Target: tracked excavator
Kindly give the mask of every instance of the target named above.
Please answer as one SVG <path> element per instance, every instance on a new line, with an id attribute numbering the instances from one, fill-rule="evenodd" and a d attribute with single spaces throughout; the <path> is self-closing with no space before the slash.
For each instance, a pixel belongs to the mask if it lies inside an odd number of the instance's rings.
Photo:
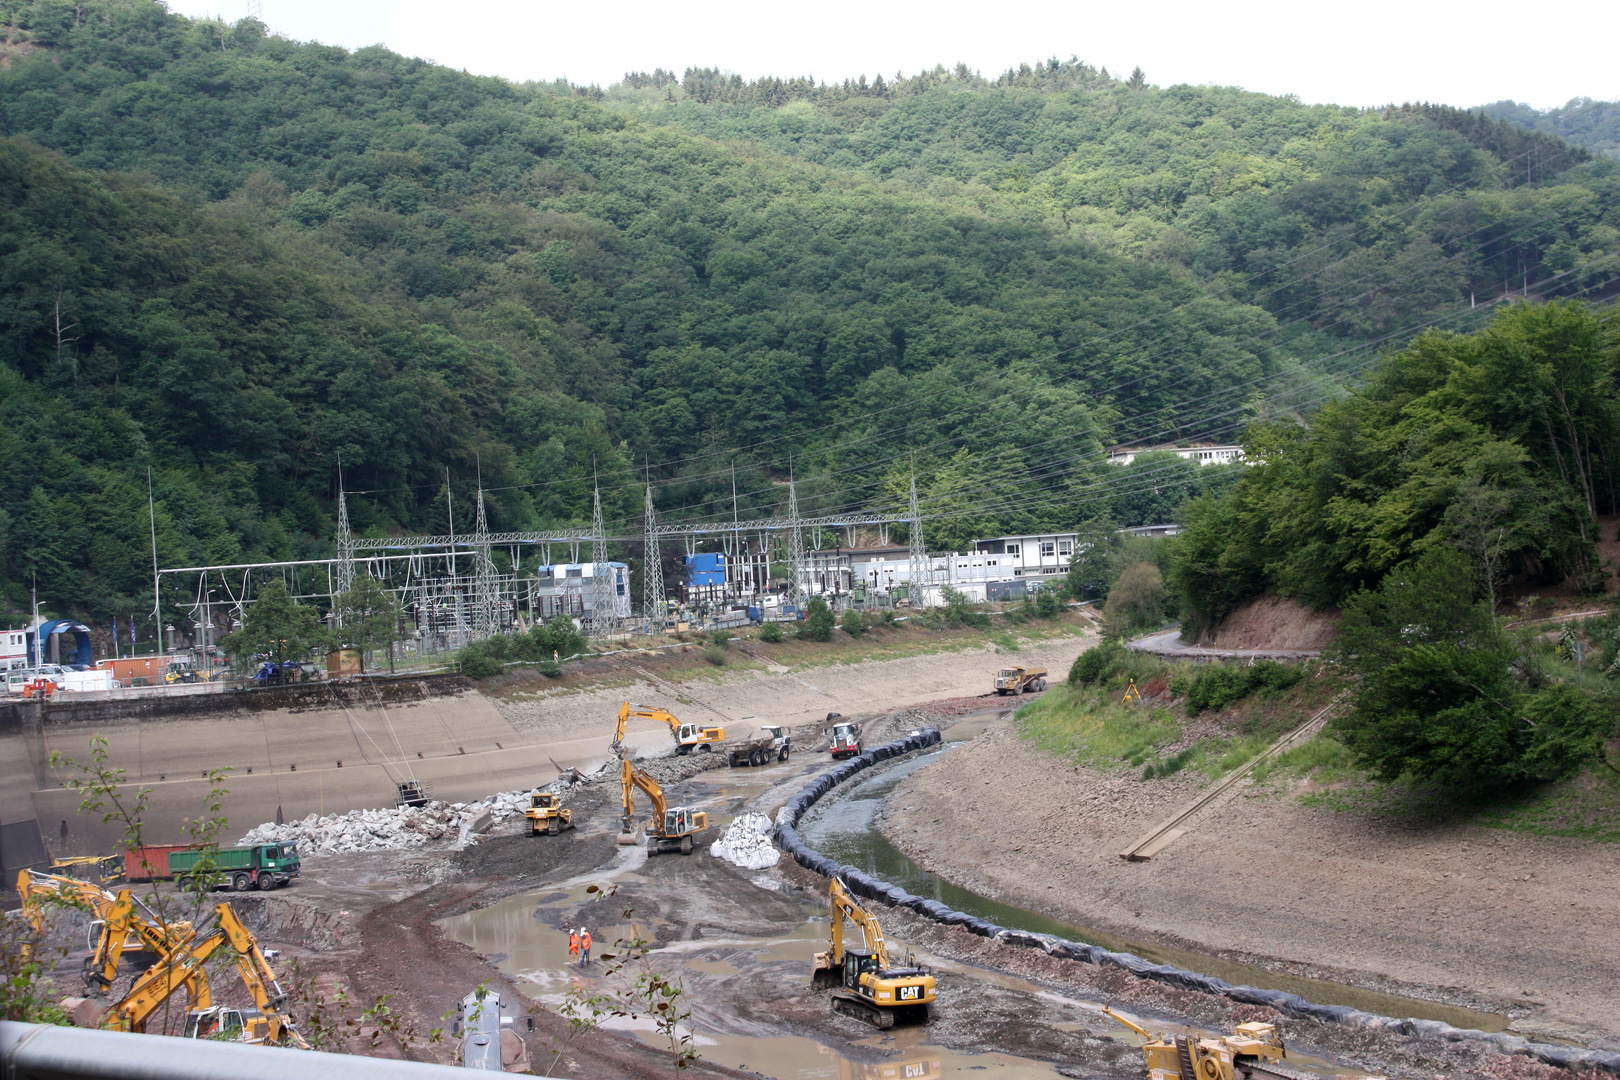
<path id="1" fill-rule="evenodd" d="M 184 1020 L 185 1038 L 225 1038 L 243 1043 L 311 1048 L 281 1009 L 287 999 L 252 932 L 242 923 L 228 902 L 215 905 L 216 928 L 202 937 L 189 940 L 181 948 L 173 950 L 137 978 L 123 998 L 106 1011 L 98 1026 L 106 1030 L 143 1033 L 149 1021 L 182 986 L 187 990 L 188 1004 Z M 221 950 L 233 951 L 238 972 L 256 1007 L 245 1009 L 214 1005 L 204 967 Z"/>
<path id="2" fill-rule="evenodd" d="M 164 922 L 125 888 L 114 894 L 97 883 L 30 870 L 21 870 L 16 884 L 23 912 L 38 936 L 45 931 L 45 904 L 54 901 L 88 911 L 93 916 L 87 943 L 93 955 L 85 960 L 84 975 L 87 991 L 93 995 L 106 993 L 126 952 L 130 961 L 144 968 L 194 936 L 191 924 L 185 921 Z M 26 941 L 22 946 L 25 956 L 31 947 Z"/>
<path id="3" fill-rule="evenodd" d="M 621 830 L 617 838 L 619 845 L 632 845 L 637 842 L 634 800 L 634 789 L 639 786 L 653 804 L 653 815 L 646 824 L 646 841 L 649 856 L 672 852 L 689 855 L 695 846 L 695 834 L 707 828 L 707 813 L 682 806 L 668 807 L 661 786 L 627 760 L 621 760 L 622 805 Z"/>
<path id="4" fill-rule="evenodd" d="M 684 723 L 665 709 L 624 702 L 619 713 L 617 726 L 611 749 L 618 754 L 628 719 L 633 717 L 660 721 L 668 725 L 675 740 L 677 756 L 691 753 L 694 748 L 704 752 L 712 752 L 716 744 L 724 744 L 725 736 L 723 727 L 705 727 L 690 723 Z"/>
<path id="5" fill-rule="evenodd" d="M 1282 1064 L 1285 1053 L 1284 1041 L 1271 1023 L 1248 1023 L 1237 1025 L 1230 1036 L 1203 1037 L 1155 1035 L 1106 1006 L 1103 1012 L 1142 1038 L 1149 1080 L 1311 1080 L 1313 1075 Z"/>
<path id="6" fill-rule="evenodd" d="M 936 978 L 915 964 L 892 965 L 878 919 L 857 903 L 840 880 L 833 876 L 829 885 L 830 949 L 815 954 L 812 972 L 813 986 L 831 989 L 830 1010 L 887 1030 L 899 1023 L 926 1023 L 936 996 Z M 845 918 L 864 932 L 865 948 L 846 948 L 843 939 Z"/>

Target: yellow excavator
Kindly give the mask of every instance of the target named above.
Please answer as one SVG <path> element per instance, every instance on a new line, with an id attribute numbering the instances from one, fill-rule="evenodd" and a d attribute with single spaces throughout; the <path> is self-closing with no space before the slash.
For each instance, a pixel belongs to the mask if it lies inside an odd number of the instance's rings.
<path id="1" fill-rule="evenodd" d="M 891 964 L 878 919 L 860 906 L 837 877 L 832 877 L 829 885 L 830 948 L 814 955 L 812 985 L 832 990 L 830 1010 L 858 1019 L 880 1029 L 891 1029 L 898 1022 L 926 1024 L 936 996 L 936 978 L 911 962 L 903 965 Z M 865 948 L 845 948 L 843 938 L 845 918 L 864 932 Z"/>
<path id="2" fill-rule="evenodd" d="M 1311 1075 L 1282 1064 L 1285 1053 L 1284 1041 L 1271 1023 L 1248 1023 L 1236 1025 L 1233 1035 L 1211 1037 L 1177 1036 L 1170 1038 L 1155 1035 L 1104 1005 L 1103 1012 L 1141 1037 L 1150 1080 L 1311 1080 Z"/>
<path id="3" fill-rule="evenodd" d="M 123 859 L 122 855 L 93 856 L 71 856 L 53 859 L 49 871 L 70 876 L 74 873 L 82 873 L 93 876 L 103 884 L 112 884 L 117 882 L 123 877 L 124 871 Z"/>
<path id="4" fill-rule="evenodd" d="M 694 835 L 707 828 L 707 813 L 682 806 L 668 807 L 660 786 L 650 777 L 634 767 L 629 760 L 621 760 L 622 805 L 621 830 L 617 838 L 619 845 L 637 844 L 634 799 L 634 789 L 639 786 L 653 804 L 653 814 L 646 824 L 646 840 L 649 857 L 672 851 L 689 856 L 695 845 Z"/>
<path id="5" fill-rule="evenodd" d="M 98 1026 L 107 1030 L 142 1033 L 151 1017 L 183 986 L 187 991 L 188 1002 L 184 1023 L 185 1038 L 225 1038 L 246 1043 L 310 1048 L 288 1017 L 280 1011 L 287 999 L 254 936 L 240 920 L 228 902 L 215 905 L 216 928 L 205 936 L 191 940 L 170 953 L 138 977 L 124 997 L 108 1010 Z M 213 1005 L 204 965 L 224 948 L 234 952 L 237 969 L 256 1007 L 244 1009 Z"/>
<path id="6" fill-rule="evenodd" d="M 676 743 L 676 755 L 686 755 L 695 748 L 705 752 L 712 752 L 715 744 L 722 744 L 726 741 L 723 727 L 703 727 L 696 724 L 684 723 L 665 709 L 624 702 L 619 713 L 616 731 L 612 744 L 613 751 L 617 755 L 624 735 L 628 719 L 632 717 L 661 721 L 669 726 Z"/>
<path id="7" fill-rule="evenodd" d="M 19 872 L 17 884 L 22 910 L 37 936 L 45 933 L 46 905 L 53 902 L 85 910 L 93 916 L 88 943 L 95 954 L 85 962 L 86 987 L 93 993 L 110 985 L 124 952 L 131 952 L 130 960 L 150 963 L 192 936 L 192 924 L 184 921 L 163 922 L 125 888 L 115 895 L 97 883 L 25 869 Z M 31 946 L 26 941 L 22 946 L 25 956 Z"/>

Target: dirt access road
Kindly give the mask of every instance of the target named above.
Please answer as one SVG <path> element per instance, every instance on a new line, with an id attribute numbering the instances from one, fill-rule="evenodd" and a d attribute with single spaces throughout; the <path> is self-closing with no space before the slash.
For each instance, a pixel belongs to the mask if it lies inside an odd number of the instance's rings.
<path id="1" fill-rule="evenodd" d="M 1125 863 L 1117 853 L 1199 791 L 1201 781 L 1183 774 L 1146 784 L 1128 772 L 1105 773 L 1067 765 L 1019 741 L 1007 720 L 904 780 L 891 798 L 880 825 L 890 840 L 921 866 L 983 894 L 1139 940 L 1198 948 L 1275 969 L 1508 1014 L 1516 1032 L 1620 1050 L 1620 937 L 1607 930 L 1620 923 L 1620 850 L 1613 845 L 1531 836 L 1461 824 L 1424 824 L 1303 805 L 1278 789 L 1242 789 L 1162 854 L 1145 863 Z"/>

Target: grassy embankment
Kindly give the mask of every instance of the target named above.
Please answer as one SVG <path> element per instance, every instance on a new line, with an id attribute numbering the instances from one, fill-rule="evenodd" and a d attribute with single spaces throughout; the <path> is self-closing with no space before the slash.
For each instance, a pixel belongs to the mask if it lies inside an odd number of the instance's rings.
<path id="1" fill-rule="evenodd" d="M 1243 764 L 1326 705 L 1344 686 L 1331 670 L 1318 664 L 1274 668 L 1176 663 L 1118 652 L 1113 662 L 1093 661 L 1090 681 L 1060 685 L 1019 710 L 1014 719 L 1018 734 L 1043 751 L 1094 769 L 1138 769 L 1145 781 L 1192 769 L 1214 779 Z M 1360 770 L 1330 730 L 1255 767 L 1254 780 L 1279 796 L 1291 794 L 1305 805 L 1370 816 L 1394 816 L 1438 822 L 1465 820 L 1484 827 L 1605 842 L 1620 842 L 1620 772 L 1598 762 L 1568 781 L 1521 790 L 1468 793 L 1402 780 L 1378 781 Z M 1575 672 L 1574 665 L 1551 652 L 1540 657 L 1549 674 L 1603 684 L 1599 671 Z M 1142 705 L 1120 701 L 1132 677 L 1144 695 Z M 1610 745 L 1610 761 L 1620 760 L 1620 745 Z"/>

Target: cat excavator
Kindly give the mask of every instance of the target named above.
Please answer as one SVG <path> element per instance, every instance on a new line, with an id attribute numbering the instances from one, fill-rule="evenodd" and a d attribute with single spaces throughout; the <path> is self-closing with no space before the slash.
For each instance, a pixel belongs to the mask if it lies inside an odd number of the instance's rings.
<path id="1" fill-rule="evenodd" d="M 829 885 L 830 949 L 815 954 L 812 972 L 812 986 L 831 989 L 830 1010 L 887 1030 L 899 1023 L 926 1023 L 936 996 L 936 978 L 915 964 L 891 965 L 878 919 L 859 905 L 837 877 L 832 877 Z M 864 932 L 865 948 L 845 948 L 843 938 L 845 918 Z"/>
<path id="2" fill-rule="evenodd" d="M 661 786 L 627 760 L 621 760 L 622 803 L 621 830 L 617 838 L 619 845 L 631 845 L 637 843 L 634 801 L 634 789 L 639 786 L 653 804 L 653 814 L 646 824 L 646 840 L 649 857 L 672 851 L 688 856 L 694 848 L 694 834 L 707 828 L 707 812 L 693 810 L 686 807 L 668 807 Z"/>
<path id="3" fill-rule="evenodd" d="M 725 743 L 724 727 L 703 727 L 696 724 L 684 723 L 665 709 L 624 702 L 619 713 L 616 731 L 612 744 L 613 753 L 617 754 L 624 735 L 628 719 L 632 717 L 661 721 L 669 726 L 676 743 L 676 755 L 686 755 L 695 748 L 705 752 L 712 752 L 716 743 Z"/>
<path id="4" fill-rule="evenodd" d="M 188 1004 L 184 1020 L 184 1037 L 197 1038 L 229 1037 L 232 1041 L 266 1045 L 291 1045 L 303 1049 L 311 1048 L 281 1009 L 287 999 L 252 932 L 242 923 L 228 902 L 215 905 L 216 928 L 199 939 L 195 937 L 171 952 L 138 977 L 123 998 L 106 1011 L 98 1026 L 106 1030 L 143 1033 L 148 1022 L 182 986 L 187 990 Z M 256 1007 L 247 1010 L 214 1005 L 204 967 L 221 950 L 234 951 L 237 970 Z"/>

